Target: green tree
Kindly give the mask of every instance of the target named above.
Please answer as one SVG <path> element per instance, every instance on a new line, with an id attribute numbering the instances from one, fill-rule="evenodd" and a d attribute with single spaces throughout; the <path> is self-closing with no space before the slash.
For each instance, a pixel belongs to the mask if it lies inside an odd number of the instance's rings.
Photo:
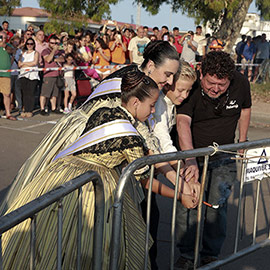
<path id="1" fill-rule="evenodd" d="M 19 6 L 21 5 L 20 0 L 0 0 L 0 15 L 4 15 L 9 16 L 11 15 L 14 8 Z"/>
<path id="2" fill-rule="evenodd" d="M 100 21 L 101 19 L 110 18 L 110 4 L 116 4 L 119 0 L 109 0 L 105 1 L 91 0 L 50 0 L 52 1 L 44 0 L 40 0 L 39 3 L 41 7 L 42 7 L 51 14 L 51 18 L 50 22 L 45 25 L 45 31 L 51 32 L 64 30 L 72 34 L 74 28 L 80 28 L 87 23 L 87 19 L 91 19 L 95 21 Z"/>
<path id="3" fill-rule="evenodd" d="M 240 34 L 240 32 L 250 5 L 253 0 L 159 0 L 155 1 L 149 0 L 136 0 L 137 3 L 141 3 L 143 8 L 153 14 L 157 14 L 161 5 L 164 3 L 171 5 L 173 11 L 176 12 L 181 9 L 182 13 L 194 18 L 196 23 L 206 25 L 208 22 L 214 33 L 214 35 L 226 42 L 226 49 L 229 53 Z M 270 0 L 256 0 L 256 5 L 264 18 L 270 18 Z"/>

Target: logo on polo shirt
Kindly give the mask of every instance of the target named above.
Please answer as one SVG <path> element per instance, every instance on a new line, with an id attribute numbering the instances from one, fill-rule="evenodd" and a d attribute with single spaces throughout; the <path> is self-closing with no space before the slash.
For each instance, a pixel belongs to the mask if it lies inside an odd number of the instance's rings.
<path id="1" fill-rule="evenodd" d="M 232 109 L 236 109 L 240 106 L 236 103 L 236 100 L 231 100 L 227 106 L 226 104 L 226 110 Z"/>

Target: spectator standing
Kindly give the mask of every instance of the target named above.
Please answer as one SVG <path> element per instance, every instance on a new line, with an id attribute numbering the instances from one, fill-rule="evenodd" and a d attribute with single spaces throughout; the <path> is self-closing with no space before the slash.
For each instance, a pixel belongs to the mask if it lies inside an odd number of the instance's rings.
<path id="1" fill-rule="evenodd" d="M 195 57 L 198 45 L 198 43 L 197 42 L 193 40 L 194 36 L 194 32 L 192 31 L 188 31 L 188 33 L 184 34 L 179 41 L 181 45 L 182 44 L 183 44 L 183 48 L 181 56 L 181 58 L 193 66 L 196 64 L 196 60 Z"/>
<path id="2" fill-rule="evenodd" d="M 242 58 L 241 62 L 242 64 L 241 73 L 244 74 L 246 69 L 246 65 L 253 64 L 255 56 L 256 50 L 256 48 L 252 40 L 251 36 L 248 36 L 247 39 L 247 41 L 244 47 L 243 52 L 241 56 Z M 248 66 L 248 79 L 250 82 L 252 75 L 252 71 L 253 67 L 252 66 Z"/>
<path id="3" fill-rule="evenodd" d="M 161 37 L 159 29 L 156 25 L 153 29 L 153 33 L 156 37 L 156 40 L 161 40 Z"/>
<path id="4" fill-rule="evenodd" d="M 246 43 L 245 44 L 246 36 L 247 35 L 242 35 L 241 37 L 241 41 L 237 43 L 235 50 L 237 57 L 237 63 L 239 64 L 241 63 L 243 50 Z"/>
<path id="5" fill-rule="evenodd" d="M 35 49 L 39 54 L 39 66 L 42 67 L 43 67 L 42 55 L 41 57 L 41 55 L 43 50 L 48 48 L 48 44 L 49 43 L 45 42 L 45 35 L 43 30 L 39 30 L 36 34 L 35 39 Z"/>
<path id="6" fill-rule="evenodd" d="M 180 34 L 179 29 L 178 27 L 174 27 L 173 30 L 173 35 L 175 40 L 174 45 L 176 49 L 179 54 L 180 57 L 181 55 L 183 48 L 182 44 L 179 43 L 179 39 L 180 40 L 182 36 Z"/>
<path id="7" fill-rule="evenodd" d="M 137 36 L 131 39 L 131 40 L 128 47 L 130 59 L 130 62 L 139 65 L 141 65 L 144 59 L 143 57 L 143 53 L 145 48 L 150 41 L 149 38 L 145 37 L 144 36 L 143 27 L 139 27 L 137 30 Z"/>
<path id="8" fill-rule="evenodd" d="M 64 95 L 64 114 L 66 114 L 72 111 L 72 106 L 74 101 L 76 97 L 76 87 L 74 70 L 66 70 L 68 71 L 64 71 L 65 86 Z M 67 54 L 65 57 L 66 62 L 63 67 L 74 68 L 74 56 L 71 54 Z M 68 100 L 70 96 L 70 100 L 68 102 Z M 70 95 L 71 92 L 71 97 Z"/>
<path id="9" fill-rule="evenodd" d="M 8 27 L 9 29 L 9 22 L 7 21 L 3 21 L 2 24 L 2 28 L 6 35 L 6 42 L 9 42 L 12 37 L 13 37 L 13 33 L 10 31 L 9 31 Z"/>
<path id="10" fill-rule="evenodd" d="M 25 68 L 34 67 L 38 68 L 39 56 L 38 52 L 35 49 L 35 42 L 33 38 L 30 38 L 26 41 L 24 51 L 19 60 L 18 65 L 20 69 L 20 73 L 19 77 L 21 90 L 22 94 L 22 99 L 23 111 L 21 114 L 22 117 L 28 118 L 33 116 L 33 113 L 35 101 L 35 93 L 36 87 L 38 83 L 39 78 L 38 71 L 24 71 Z"/>
<path id="11" fill-rule="evenodd" d="M 148 35 L 149 29 L 149 27 L 147 26 L 143 26 L 144 36 L 145 37 L 149 38 L 149 33 Z"/>
<path id="12" fill-rule="evenodd" d="M 110 65 L 111 55 L 109 47 L 106 45 L 102 38 L 98 37 L 95 42 L 95 51 L 93 55 L 93 62 L 95 66 L 106 66 Z M 102 79 L 106 77 L 109 73 L 110 75 L 110 69 L 106 68 L 96 69 L 97 73 L 98 72 Z"/>
<path id="13" fill-rule="evenodd" d="M 111 53 L 111 63 L 114 64 L 123 64 L 126 62 L 125 53 L 127 49 L 125 45 L 122 40 L 122 37 L 120 32 L 115 32 L 113 41 L 110 41 L 109 46 Z"/>
<path id="14" fill-rule="evenodd" d="M 167 26 L 165 25 L 164 24 L 161 28 L 161 33 L 160 31 L 161 38 L 165 33 L 169 33 L 169 30 Z"/>
<path id="15" fill-rule="evenodd" d="M 204 147 L 207 147 L 215 142 L 221 145 L 234 143 L 236 128 L 238 123 L 239 133 L 239 142 L 243 142 L 247 140 L 247 134 L 250 120 L 251 104 L 250 86 L 247 79 L 235 69 L 234 61 L 231 59 L 230 55 L 222 51 L 213 51 L 208 53 L 202 61 L 201 74 L 201 78 L 200 83 L 196 84 L 187 100 L 182 105 L 177 108 L 177 129 L 179 137 L 179 143 L 182 151 Z M 227 210 L 227 200 L 231 192 L 231 187 L 236 180 L 236 170 L 235 161 L 231 159 L 231 155 L 226 153 L 218 153 L 208 159 L 209 160 L 206 183 L 205 201 L 213 205 L 219 205 L 218 209 L 207 208 L 202 219 L 204 222 L 204 229 L 202 235 L 202 248 L 200 252 L 201 262 L 201 266 L 217 259 L 226 236 Z M 189 210 L 179 204 L 177 206 L 177 245 L 181 251 L 181 256 L 175 265 L 175 269 L 193 269 L 194 250 L 196 233 L 197 209 Z M 201 156 L 196 162 L 196 158 L 190 158 L 186 159 L 184 168 L 185 172 L 184 176 L 187 182 L 194 177 L 198 179 L 203 167 L 204 158 Z M 198 168 L 197 161 L 199 162 L 199 170 Z"/>
<path id="16" fill-rule="evenodd" d="M 18 78 L 19 73 L 18 71 L 15 71 L 11 72 L 11 102 L 12 100 L 12 93 L 16 94 L 15 95 L 16 105 L 17 108 L 21 113 L 22 109 L 22 101 L 20 85 Z M 18 64 L 21 53 L 22 55 L 22 50 L 18 48 L 19 44 L 20 44 L 20 40 L 19 36 L 14 35 L 10 40 L 10 42 L 13 47 L 13 49 L 11 57 L 11 69 L 15 70 L 18 69 Z"/>
<path id="17" fill-rule="evenodd" d="M 59 71 L 55 70 L 49 71 L 48 70 L 44 72 L 44 79 L 43 83 L 40 97 L 40 101 L 41 115 L 45 116 L 49 113 L 45 111 L 46 99 L 50 99 L 52 113 L 58 113 L 56 108 L 56 104 L 57 98 L 59 94 L 59 90 L 56 82 L 59 75 Z M 44 63 L 44 68 L 52 68 L 59 67 L 64 60 L 63 53 L 59 48 L 60 43 L 58 38 L 54 35 L 52 35 L 49 40 L 48 48 L 42 51 L 42 56 Z"/>
<path id="18" fill-rule="evenodd" d="M 130 63 L 129 54 L 128 48 L 130 40 L 131 40 L 131 35 L 130 30 L 129 28 L 125 28 L 123 32 L 122 38 L 124 45 L 125 43 L 126 49 L 125 56 L 126 60 L 126 64 L 129 64 Z"/>
<path id="19" fill-rule="evenodd" d="M 3 95 L 4 106 L 5 108 L 6 114 L 6 118 L 10 120 L 18 120 L 10 114 L 11 98 L 10 100 L 11 88 L 11 81 L 10 76 L 11 78 L 11 73 L 9 72 L 0 72 L 0 91 Z M 5 70 L 12 68 L 11 67 L 11 60 L 9 55 L 5 48 L 6 48 L 6 34 L 3 30 L 0 33 L 0 69 Z"/>
<path id="20" fill-rule="evenodd" d="M 257 50 L 254 63 L 256 64 L 260 64 L 265 60 L 269 59 L 270 51 L 270 45 L 268 41 L 266 39 L 266 35 L 267 34 L 263 33 L 260 40 L 257 44 Z M 255 69 L 254 75 L 253 82 L 256 82 L 258 73 L 259 71 L 259 67 L 261 66 L 256 66 Z"/>
<path id="21" fill-rule="evenodd" d="M 196 58 L 196 62 L 201 62 L 202 58 L 205 54 L 204 48 L 206 44 L 205 42 L 205 38 L 202 34 L 202 28 L 201 26 L 197 26 L 196 28 L 196 32 L 195 32 L 193 40 L 196 42 L 197 42 L 198 45 L 195 58 Z"/>
<path id="22" fill-rule="evenodd" d="M 86 45 L 86 38 L 85 36 L 81 36 L 79 40 L 80 41 L 78 51 L 80 55 L 82 62 L 86 63 L 87 64 L 91 62 L 92 60 L 92 56 L 90 48 L 87 46 Z"/>
<path id="23" fill-rule="evenodd" d="M 45 40 L 45 34 L 43 30 L 38 30 L 35 37 L 35 49 L 39 54 L 39 67 L 42 68 L 44 67 L 44 63 L 42 57 L 42 51 L 48 48 L 48 44 Z M 39 73 L 39 79 L 38 84 L 36 88 L 36 92 L 35 97 L 36 95 L 36 100 L 35 102 L 38 107 L 39 101 L 39 99 L 43 82 L 43 73 L 41 70 Z"/>
<path id="24" fill-rule="evenodd" d="M 26 31 L 25 31 L 23 35 L 23 39 L 20 44 L 19 48 L 24 48 L 25 46 L 26 40 L 31 37 L 32 37 L 32 32 L 28 30 Z"/>

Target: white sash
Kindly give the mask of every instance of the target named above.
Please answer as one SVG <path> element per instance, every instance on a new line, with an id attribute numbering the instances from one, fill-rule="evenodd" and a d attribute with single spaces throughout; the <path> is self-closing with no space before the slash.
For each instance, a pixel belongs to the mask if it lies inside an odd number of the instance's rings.
<path id="1" fill-rule="evenodd" d="M 94 90 L 85 102 L 85 103 L 94 98 L 100 96 L 112 93 L 121 93 L 121 85 L 122 79 L 120 78 L 112 78 L 114 79 L 109 79 L 100 83 Z"/>
<path id="2" fill-rule="evenodd" d="M 120 119 L 119 120 L 115 120 L 104 124 L 94 128 L 81 136 L 75 142 L 69 146 L 64 150 L 57 155 L 54 160 L 58 159 L 58 158 L 73 154 L 74 153 L 91 146 L 106 140 L 118 137 L 127 136 L 133 136 L 131 135 L 139 136 L 137 131 L 128 120 Z"/>

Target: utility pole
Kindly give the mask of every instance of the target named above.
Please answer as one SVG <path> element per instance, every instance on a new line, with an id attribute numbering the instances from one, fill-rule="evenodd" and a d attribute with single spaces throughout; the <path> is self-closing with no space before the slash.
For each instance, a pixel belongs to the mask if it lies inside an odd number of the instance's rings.
<path id="1" fill-rule="evenodd" d="M 137 13 L 136 24 L 136 28 L 138 28 L 141 24 L 141 5 L 139 2 L 137 5 Z"/>

